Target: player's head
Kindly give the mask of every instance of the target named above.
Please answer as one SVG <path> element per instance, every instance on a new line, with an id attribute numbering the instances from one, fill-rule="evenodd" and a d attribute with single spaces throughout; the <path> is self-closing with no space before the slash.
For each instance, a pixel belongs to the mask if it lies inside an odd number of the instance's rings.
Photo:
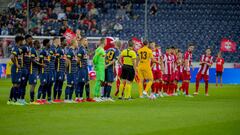
<path id="1" fill-rule="evenodd" d="M 23 36 L 16 36 L 15 38 L 15 42 L 17 46 L 19 46 L 23 45 L 24 41 L 24 40 Z"/>
<path id="2" fill-rule="evenodd" d="M 50 46 L 50 40 L 48 39 L 44 39 L 43 41 L 43 45 L 45 48 L 49 48 Z"/>
<path id="3" fill-rule="evenodd" d="M 88 46 L 88 39 L 86 37 L 82 37 L 80 40 L 80 44 L 86 47 Z"/>
<path id="4" fill-rule="evenodd" d="M 67 46 L 67 42 L 65 37 L 61 37 L 60 39 L 61 45 L 60 43 L 61 47 L 63 47 Z"/>
<path id="5" fill-rule="evenodd" d="M 189 43 L 188 46 L 188 51 L 192 52 L 194 49 L 194 45 L 195 47 L 194 43 Z"/>
<path id="6" fill-rule="evenodd" d="M 132 39 L 131 38 L 128 42 L 128 46 L 129 48 L 133 48 L 134 44 Z"/>
<path id="7" fill-rule="evenodd" d="M 149 44 L 150 43 L 146 40 L 142 42 L 144 43 L 143 44 L 144 46 L 148 46 Z"/>
<path id="8" fill-rule="evenodd" d="M 166 53 L 169 54 L 170 52 L 170 47 L 167 47 L 166 49 Z"/>
<path id="9" fill-rule="evenodd" d="M 182 57 L 182 52 L 179 48 L 177 51 L 177 54 L 178 58 Z"/>
<path id="10" fill-rule="evenodd" d="M 100 38 L 99 42 L 99 46 L 104 47 L 106 43 L 106 39 L 104 38 Z"/>
<path id="11" fill-rule="evenodd" d="M 114 40 L 114 47 L 118 49 L 120 49 L 121 45 L 121 41 L 119 40 Z"/>
<path id="12" fill-rule="evenodd" d="M 175 54 L 175 47 L 173 46 L 170 47 L 170 52 L 171 54 Z"/>
<path id="13" fill-rule="evenodd" d="M 25 38 L 26 44 L 32 46 L 33 42 L 33 39 L 31 35 L 27 34 L 26 36 L 25 34 Z"/>
<path id="14" fill-rule="evenodd" d="M 75 48 L 73 49 L 77 48 L 78 44 L 78 43 L 77 39 L 73 39 L 70 44 L 72 48 Z"/>
<path id="15" fill-rule="evenodd" d="M 217 55 L 220 59 L 222 56 L 221 51 L 220 53 L 219 51 Z"/>
<path id="16" fill-rule="evenodd" d="M 54 37 L 53 39 L 53 43 L 55 46 L 59 46 L 61 42 L 59 37 Z"/>
<path id="17" fill-rule="evenodd" d="M 42 47 L 41 46 L 39 40 L 35 40 L 33 43 L 35 49 L 38 50 Z"/>
<path id="18" fill-rule="evenodd" d="M 209 48 L 207 48 L 205 52 L 206 52 L 206 55 L 211 55 L 211 49 Z"/>
<path id="19" fill-rule="evenodd" d="M 156 43 L 154 42 L 150 42 L 149 44 L 151 49 L 155 49 L 156 45 Z"/>

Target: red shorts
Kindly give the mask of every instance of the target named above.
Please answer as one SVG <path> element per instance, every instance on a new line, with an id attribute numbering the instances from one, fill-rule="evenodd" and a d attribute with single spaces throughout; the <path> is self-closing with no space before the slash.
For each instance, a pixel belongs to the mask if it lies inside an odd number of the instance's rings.
<path id="1" fill-rule="evenodd" d="M 173 77 L 175 78 L 173 79 L 178 81 L 179 79 L 179 72 L 177 71 L 176 70 Z"/>
<path id="2" fill-rule="evenodd" d="M 161 80 L 162 78 L 162 71 L 160 70 L 152 70 L 154 80 Z"/>
<path id="3" fill-rule="evenodd" d="M 178 72 L 178 76 L 179 80 L 183 80 L 183 72 Z"/>
<path id="4" fill-rule="evenodd" d="M 196 81 L 197 80 L 201 81 L 199 80 L 204 79 L 204 81 L 208 81 L 209 79 L 209 75 L 204 75 L 200 73 L 198 73 L 196 77 Z"/>
<path id="5" fill-rule="evenodd" d="M 162 81 L 168 82 L 172 82 L 174 79 L 172 74 L 163 74 L 162 79 L 164 80 Z"/>
<path id="6" fill-rule="evenodd" d="M 183 80 L 191 80 L 191 76 L 190 71 L 185 71 L 184 69 L 183 74 Z"/>

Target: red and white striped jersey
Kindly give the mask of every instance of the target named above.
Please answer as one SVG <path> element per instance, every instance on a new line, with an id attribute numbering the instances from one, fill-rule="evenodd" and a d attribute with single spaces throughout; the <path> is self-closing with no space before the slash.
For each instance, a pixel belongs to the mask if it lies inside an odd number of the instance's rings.
<path id="1" fill-rule="evenodd" d="M 178 72 L 182 73 L 183 71 L 183 61 L 182 57 L 178 57 L 177 60 L 176 64 L 177 62 L 177 68 Z"/>
<path id="2" fill-rule="evenodd" d="M 186 51 L 184 55 L 184 61 L 187 60 L 187 66 L 184 65 L 184 70 L 186 71 L 190 71 L 190 67 L 192 63 L 192 52 L 188 51 Z"/>
<path id="3" fill-rule="evenodd" d="M 177 60 L 177 56 L 175 54 L 171 54 L 172 59 L 173 63 L 172 64 L 172 69 L 174 73 L 177 69 L 177 63 L 176 65 Z"/>
<path id="4" fill-rule="evenodd" d="M 211 56 L 202 55 L 201 58 L 200 62 L 205 62 L 203 63 L 202 63 L 198 71 L 198 73 L 200 73 L 204 75 L 209 75 L 209 70 L 210 66 L 207 64 L 213 64 L 213 57 Z"/>
<path id="5" fill-rule="evenodd" d="M 160 61 L 160 57 L 162 56 L 161 49 L 159 48 L 154 48 L 156 49 L 152 50 L 153 52 L 153 56 L 156 61 Z M 160 71 L 161 69 L 160 64 L 156 63 L 151 63 L 152 67 L 152 70 L 155 71 Z"/>
<path id="6" fill-rule="evenodd" d="M 163 63 L 164 69 L 163 74 L 172 74 L 173 72 L 173 67 L 172 69 L 173 65 L 173 59 L 172 55 L 166 54 L 164 54 L 163 57 Z"/>

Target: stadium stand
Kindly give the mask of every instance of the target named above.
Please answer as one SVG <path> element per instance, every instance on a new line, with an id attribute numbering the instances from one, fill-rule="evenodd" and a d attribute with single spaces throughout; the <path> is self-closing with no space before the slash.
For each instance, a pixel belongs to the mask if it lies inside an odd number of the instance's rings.
<path id="1" fill-rule="evenodd" d="M 148 16 L 148 39 L 155 41 L 164 48 L 170 45 L 174 45 L 184 50 L 188 42 L 195 42 L 197 46 L 195 56 L 193 56 L 195 61 L 199 60 L 198 54 L 202 53 L 206 47 L 212 47 L 214 56 L 218 52 L 220 45 L 221 38 L 227 38 L 239 43 L 240 27 L 240 0 L 187 0 L 180 4 L 171 4 L 172 0 L 148 0 L 148 9 L 150 9 L 152 3 L 155 3 L 157 7 L 157 11 L 155 15 L 150 15 L 150 10 Z M 62 35 L 68 27 L 74 30 L 80 29 L 82 34 L 86 36 L 113 36 L 126 40 L 134 36 L 139 38 L 144 36 L 144 0 L 132 0 L 132 2 L 121 0 L 99 0 L 95 2 L 88 2 L 84 0 L 54 0 L 32 0 L 30 4 L 30 28 L 29 32 L 33 35 L 42 35 L 49 36 Z M 1 35 L 13 35 L 17 33 L 26 33 L 25 29 L 26 27 L 26 1 L 22 0 L 16 0 L 16 2 L 9 6 L 8 10 L 4 11 L 1 15 Z M 239 47 L 236 53 L 225 53 L 224 56 L 226 62 L 240 62 L 240 54 Z"/>

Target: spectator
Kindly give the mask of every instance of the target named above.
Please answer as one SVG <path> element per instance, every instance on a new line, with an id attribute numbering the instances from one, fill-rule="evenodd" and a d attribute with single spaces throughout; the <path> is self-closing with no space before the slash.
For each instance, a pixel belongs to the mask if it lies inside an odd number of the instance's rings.
<path id="1" fill-rule="evenodd" d="M 5 26 L 7 25 L 4 25 L 1 30 L 1 35 L 8 35 L 9 33 L 9 31 L 7 27 Z"/>
<path id="2" fill-rule="evenodd" d="M 116 19 L 124 20 L 124 19 L 126 16 L 128 21 L 129 19 L 126 15 L 126 9 L 121 5 L 119 9 L 117 11 L 116 15 Z"/>
<path id="3" fill-rule="evenodd" d="M 123 26 L 119 23 L 115 23 L 114 27 L 112 28 L 114 29 L 116 33 L 120 33 L 123 29 Z"/>
<path id="4" fill-rule="evenodd" d="M 152 3 L 150 6 L 150 14 L 154 16 L 155 16 L 158 10 L 156 3 Z"/>

